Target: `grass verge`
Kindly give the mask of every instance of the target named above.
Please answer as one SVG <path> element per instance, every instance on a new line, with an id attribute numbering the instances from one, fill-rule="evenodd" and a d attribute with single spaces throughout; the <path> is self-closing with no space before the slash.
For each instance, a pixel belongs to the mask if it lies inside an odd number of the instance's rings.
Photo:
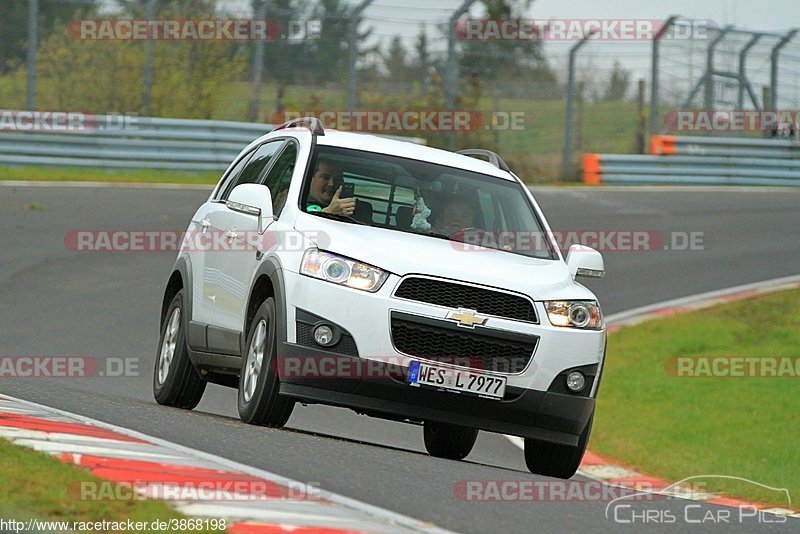
<path id="1" fill-rule="evenodd" d="M 214 184 L 218 181 L 222 173 L 217 171 L 190 173 L 176 171 L 154 170 L 145 169 L 139 170 L 108 170 L 88 168 L 70 168 L 26 166 L 27 167 L 0 167 L 0 180 L 29 181 L 71 181 L 94 182 L 137 183 Z"/>
<path id="2" fill-rule="evenodd" d="M 150 523 L 154 520 L 186 519 L 174 510 L 165 502 L 137 500 L 81 500 L 79 489 L 82 482 L 102 482 L 97 478 L 75 466 L 63 463 L 45 454 L 0 439 L 0 509 L 0 517 L 24 522 L 32 518 L 44 521 L 90 522 L 103 521 L 138 521 Z M 220 530 L 196 531 L 220 534 Z"/>
<path id="3" fill-rule="evenodd" d="M 670 370 L 670 359 L 680 356 L 738 356 L 762 358 L 800 357 L 800 291 L 792 290 L 653 321 L 623 329 L 609 337 L 608 354 L 590 448 L 602 456 L 619 459 L 641 472 L 675 481 L 694 475 L 729 475 L 788 490 L 796 509 L 800 498 L 800 442 L 796 438 L 800 417 L 797 407 L 800 400 L 800 377 L 795 363 L 791 377 L 687 377 Z M 787 506 L 786 496 L 748 483 L 704 478 L 703 489 L 778 506 Z"/>

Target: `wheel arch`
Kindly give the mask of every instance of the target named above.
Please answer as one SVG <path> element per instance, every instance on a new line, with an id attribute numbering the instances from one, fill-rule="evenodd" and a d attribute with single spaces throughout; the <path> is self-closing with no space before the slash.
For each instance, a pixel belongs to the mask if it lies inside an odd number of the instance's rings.
<path id="1" fill-rule="evenodd" d="M 159 325 L 162 326 L 169 306 L 175 296 L 181 289 L 185 289 L 184 314 L 184 320 L 186 325 L 192 316 L 192 285 L 190 261 L 187 256 L 181 256 L 176 261 L 174 265 L 163 294 Z"/>
<path id="2" fill-rule="evenodd" d="M 250 327 L 253 317 L 260 306 L 268 297 L 273 297 L 276 302 L 276 310 L 278 318 L 278 342 L 284 342 L 287 336 L 286 327 L 286 311 L 285 284 L 283 280 L 281 263 L 276 257 L 270 256 L 265 258 L 259 266 L 253 278 L 253 282 L 247 304 L 241 338 L 242 342 L 242 354 L 246 354 L 246 346 Z"/>

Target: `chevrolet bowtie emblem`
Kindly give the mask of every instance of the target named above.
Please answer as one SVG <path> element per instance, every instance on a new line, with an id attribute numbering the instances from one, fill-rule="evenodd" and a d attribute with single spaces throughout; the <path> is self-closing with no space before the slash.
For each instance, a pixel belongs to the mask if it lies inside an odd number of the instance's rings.
<path id="1" fill-rule="evenodd" d="M 459 326 L 474 328 L 475 325 L 483 325 L 489 317 L 479 316 L 475 310 L 459 308 L 460 309 L 448 312 L 446 318 L 457 321 Z"/>

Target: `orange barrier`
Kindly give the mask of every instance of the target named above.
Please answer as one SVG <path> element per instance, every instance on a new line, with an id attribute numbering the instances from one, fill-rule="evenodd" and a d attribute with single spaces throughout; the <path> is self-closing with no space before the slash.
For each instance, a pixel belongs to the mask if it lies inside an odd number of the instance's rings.
<path id="1" fill-rule="evenodd" d="M 650 151 L 652 155 L 673 155 L 677 153 L 674 135 L 653 135 L 651 138 L 651 142 Z"/>
<path id="2" fill-rule="evenodd" d="M 602 169 L 600 161 L 600 154 L 592 153 L 585 153 L 583 156 L 583 169 L 584 173 L 583 178 L 584 183 L 588 185 L 599 185 L 602 181 L 601 177 Z"/>

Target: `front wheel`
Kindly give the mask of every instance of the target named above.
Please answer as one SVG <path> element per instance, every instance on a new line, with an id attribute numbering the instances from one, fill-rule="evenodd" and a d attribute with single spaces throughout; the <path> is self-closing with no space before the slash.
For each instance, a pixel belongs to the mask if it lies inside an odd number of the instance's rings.
<path id="1" fill-rule="evenodd" d="M 154 368 L 153 385 L 154 397 L 158 404 L 188 409 L 196 407 L 202 397 L 207 383 L 197 372 L 189 359 L 188 350 L 184 326 L 184 318 L 183 289 L 175 295 L 168 309 L 162 326 L 158 352 Z"/>
<path id="2" fill-rule="evenodd" d="M 294 405 L 293 400 L 279 394 L 279 379 L 277 367 L 277 315 L 275 301 L 271 296 L 265 300 L 256 312 L 249 329 L 246 354 L 243 358 L 238 391 L 238 409 L 240 417 L 246 423 L 277 428 L 283 427 L 291 415 Z"/>
<path id="3" fill-rule="evenodd" d="M 568 446 L 539 441 L 529 438 L 525 438 L 524 445 L 524 450 L 526 465 L 532 473 L 556 478 L 567 479 L 571 478 L 579 467 L 585 452 L 591 431 L 593 420 L 593 415 L 583 431 L 576 446 Z"/>
<path id="4" fill-rule="evenodd" d="M 431 456 L 457 460 L 461 460 L 468 456 L 474 446 L 478 433 L 477 429 L 450 424 L 425 420 L 424 425 L 424 441 L 426 449 Z"/>

